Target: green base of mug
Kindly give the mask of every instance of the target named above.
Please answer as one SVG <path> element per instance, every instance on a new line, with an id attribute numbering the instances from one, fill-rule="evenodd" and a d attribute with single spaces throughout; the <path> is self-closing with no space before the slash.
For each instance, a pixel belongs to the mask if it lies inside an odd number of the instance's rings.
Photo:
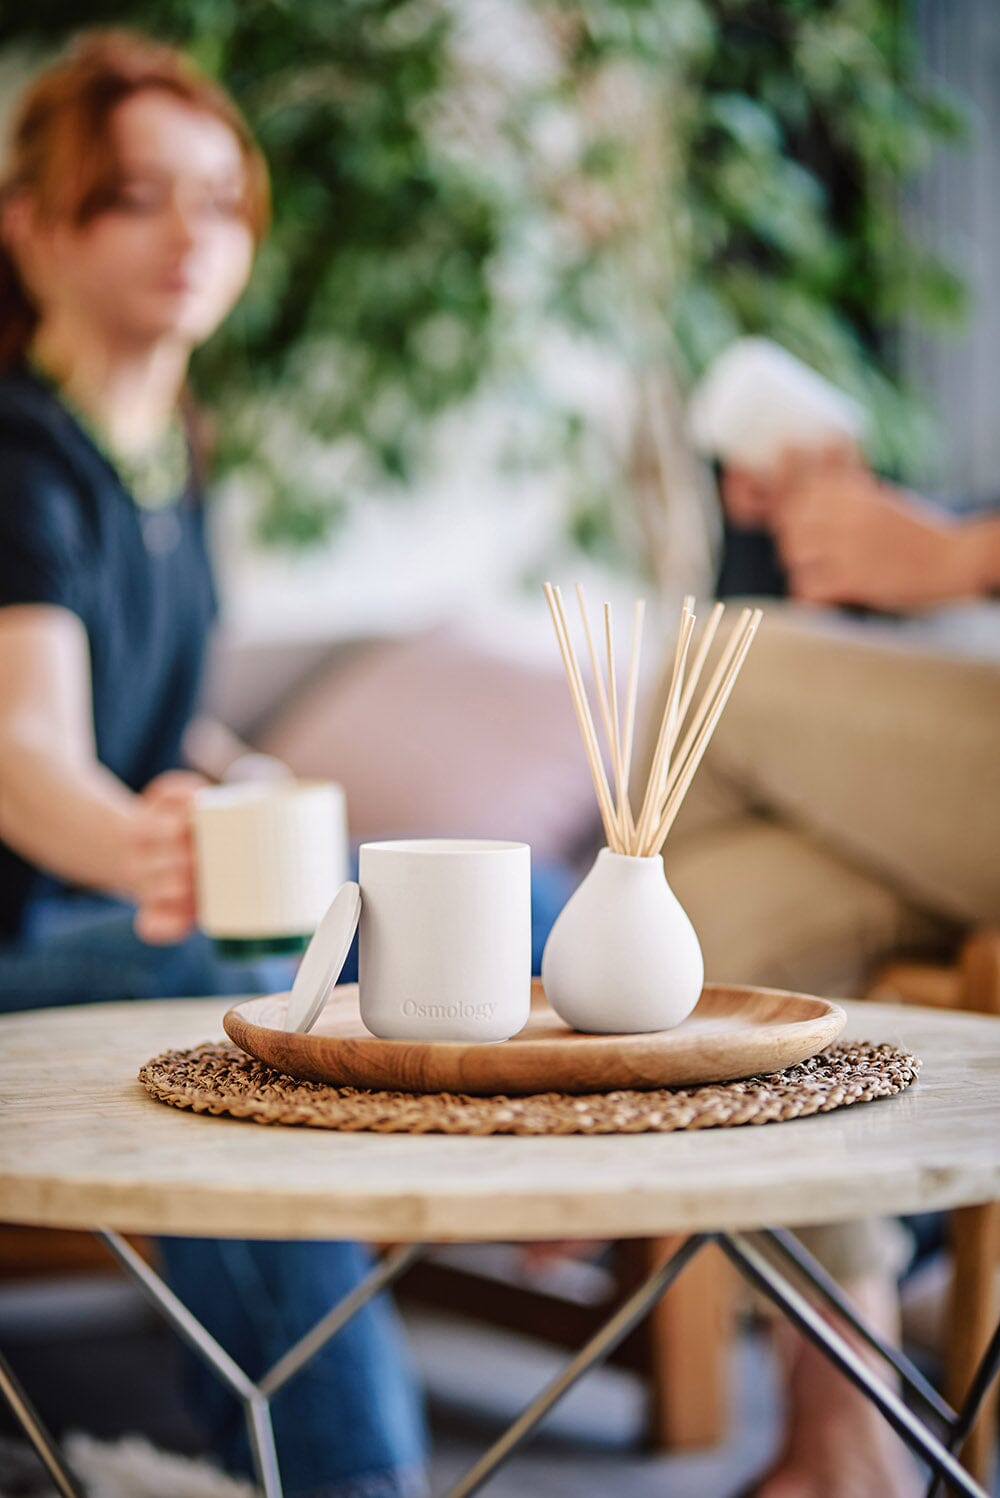
<path id="1" fill-rule="evenodd" d="M 213 945 L 217 954 L 223 959 L 249 960 L 261 957 L 276 956 L 299 956 L 305 949 L 310 939 L 308 935 L 284 935 L 286 936 L 245 938 L 213 938 Z"/>

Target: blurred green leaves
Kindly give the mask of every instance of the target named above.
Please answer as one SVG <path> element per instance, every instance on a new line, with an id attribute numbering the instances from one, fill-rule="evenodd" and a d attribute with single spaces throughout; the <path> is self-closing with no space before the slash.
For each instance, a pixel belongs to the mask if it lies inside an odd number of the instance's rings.
<path id="1" fill-rule="evenodd" d="M 664 310 L 683 377 L 693 380 L 737 332 L 763 333 L 776 338 L 868 404 L 874 420 L 873 458 L 885 468 L 913 478 L 926 462 L 932 428 L 914 395 L 901 387 L 891 362 L 902 320 L 942 328 L 956 325 L 966 311 L 963 285 L 954 272 L 913 241 L 902 212 L 905 185 L 942 144 L 963 139 L 962 108 L 945 90 L 931 87 L 920 74 L 909 7 L 894 0 L 704 0 L 712 38 L 679 67 L 687 107 L 672 112 L 667 125 L 679 163 L 671 187 L 673 284 L 664 287 Z"/>
<path id="2" fill-rule="evenodd" d="M 200 397 L 218 410 L 220 467 L 252 469 L 263 504 L 263 529 L 271 538 L 311 541 L 341 512 L 351 490 L 382 475 L 411 476 L 433 416 L 472 390 L 490 361 L 494 308 L 486 273 L 500 233 L 500 205 L 490 185 L 444 141 L 434 127 L 436 106 L 454 84 L 449 15 L 438 5 L 417 0 L 123 0 L 42 0 L 0 18 L 0 40 L 53 45 L 82 25 L 128 24 L 182 46 L 233 91 L 267 157 L 272 178 L 273 226 L 245 300 L 223 330 L 196 358 L 192 375 Z M 341 485 L 324 475 L 311 484 L 299 468 L 295 429 L 350 450 Z"/>
<path id="3" fill-rule="evenodd" d="M 902 187 L 942 143 L 962 137 L 957 102 L 919 77 L 905 5 L 893 0 L 515 0 L 503 14 L 505 60 L 469 59 L 468 37 L 482 10 L 461 0 L 87 0 L 38 0 L 0 14 L 0 41 L 52 46 L 83 24 L 130 24 L 182 45 L 235 93 L 267 155 L 273 178 L 274 224 L 243 305 L 196 361 L 194 377 L 203 401 L 219 410 L 220 464 L 253 477 L 267 539 L 307 545 L 342 514 L 355 496 L 388 477 L 404 484 L 415 475 L 438 416 L 499 370 L 525 381 L 542 321 L 559 320 L 636 365 L 668 359 L 685 385 L 739 332 L 774 336 L 869 405 L 875 419 L 875 459 L 902 474 L 921 464 L 927 427 L 918 403 L 895 380 L 890 356 L 902 319 L 953 325 L 965 307 L 960 280 L 909 238 L 900 211 Z M 569 524 L 587 546 L 600 548 L 610 509 L 587 485 Z M 556 401 L 550 423 L 565 454 L 587 445 L 586 422 Z M 519 310 L 511 311 L 510 284 L 521 285 Z M 533 45 L 543 63 L 522 65 Z M 524 449 L 547 447 L 536 431 Z"/>

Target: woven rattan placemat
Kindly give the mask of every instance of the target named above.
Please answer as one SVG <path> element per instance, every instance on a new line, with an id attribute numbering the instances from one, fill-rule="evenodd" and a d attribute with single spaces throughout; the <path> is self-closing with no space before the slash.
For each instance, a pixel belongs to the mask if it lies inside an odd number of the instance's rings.
<path id="1" fill-rule="evenodd" d="M 176 1107 L 252 1120 L 257 1123 L 308 1126 L 349 1132 L 542 1135 L 662 1132 L 767 1123 L 797 1118 L 899 1093 L 916 1080 L 921 1064 L 913 1055 L 887 1043 L 852 1042 L 836 1044 L 817 1056 L 784 1071 L 733 1082 L 675 1090 L 619 1091 L 584 1096 L 550 1093 L 516 1097 L 369 1091 L 302 1081 L 276 1071 L 233 1045 L 210 1043 L 187 1050 L 165 1052 L 142 1067 L 138 1078 L 153 1098 Z"/>

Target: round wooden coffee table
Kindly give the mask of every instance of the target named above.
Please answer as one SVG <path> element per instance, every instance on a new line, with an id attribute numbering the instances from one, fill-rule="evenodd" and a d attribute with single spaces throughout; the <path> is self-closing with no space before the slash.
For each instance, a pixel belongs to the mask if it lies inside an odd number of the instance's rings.
<path id="1" fill-rule="evenodd" d="M 96 1230 L 174 1324 L 245 1400 L 263 1489 L 269 1498 L 281 1492 L 266 1400 L 359 1305 L 337 1308 L 257 1386 L 232 1365 L 221 1366 L 214 1343 L 118 1234 L 123 1232 L 283 1238 L 360 1238 L 399 1244 L 365 1284 L 366 1297 L 393 1280 L 426 1242 L 690 1234 L 674 1256 L 643 1283 L 510 1430 L 451 1491 L 451 1498 L 475 1492 L 572 1383 L 618 1344 L 704 1244 L 711 1240 L 871 1397 L 904 1438 L 961 1492 L 985 1497 L 953 1457 L 974 1409 L 931 1411 L 946 1424 L 943 1441 L 878 1378 L 782 1271 L 792 1248 L 783 1234 L 747 1239 L 747 1231 L 982 1203 L 1000 1197 L 1000 1019 L 889 1005 L 847 1003 L 847 1037 L 896 1042 L 924 1060 L 920 1082 L 895 1098 L 777 1125 L 656 1135 L 536 1137 L 387 1136 L 272 1127 L 178 1111 L 151 1101 L 135 1078 L 140 1065 L 158 1052 L 224 1038 L 220 1018 L 233 1001 L 203 998 L 22 1012 L 0 1018 L 0 1221 Z M 31 1431 L 64 1493 L 80 1491 L 42 1431 Z M 1000 1356 L 995 1338 L 971 1395 L 980 1402 Z M 800 1262 L 821 1301 L 835 1292 L 815 1265 Z M 20 1398 L 9 1369 L 2 1374 L 9 1398 Z"/>

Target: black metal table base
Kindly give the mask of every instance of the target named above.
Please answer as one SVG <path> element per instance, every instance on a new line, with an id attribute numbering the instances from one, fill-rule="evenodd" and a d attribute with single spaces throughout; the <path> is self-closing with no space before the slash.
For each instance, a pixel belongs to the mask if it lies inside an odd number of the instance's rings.
<path id="1" fill-rule="evenodd" d="M 985 1352 L 960 1410 L 954 1411 L 907 1358 L 867 1326 L 833 1280 L 790 1232 L 775 1229 L 752 1233 L 709 1233 L 692 1235 L 630 1295 L 501 1436 L 443 1498 L 471 1498 L 532 1433 L 559 1399 L 584 1375 L 605 1360 L 663 1296 L 689 1262 L 707 1243 L 715 1242 L 748 1282 L 773 1302 L 881 1412 L 908 1446 L 928 1463 L 933 1473 L 927 1498 L 935 1498 L 942 1484 L 967 1498 L 990 1498 L 958 1462 L 957 1455 L 1000 1368 L 1000 1326 Z M 270 1399 L 371 1298 L 396 1281 L 424 1250 L 423 1244 L 392 1249 L 353 1291 L 341 1300 L 257 1382 L 252 1381 L 178 1299 L 155 1271 L 115 1232 L 102 1230 L 98 1235 L 151 1302 L 196 1353 L 243 1403 L 259 1487 L 265 1498 L 281 1498 L 282 1488 L 270 1417 Z M 0 1355 L 0 1389 L 64 1498 L 86 1497 L 5 1360 Z M 895 1371 L 912 1397 L 941 1429 L 938 1435 L 866 1361 L 816 1305 L 839 1316 Z M 811 1291 L 816 1304 L 791 1282 L 785 1268 Z"/>

